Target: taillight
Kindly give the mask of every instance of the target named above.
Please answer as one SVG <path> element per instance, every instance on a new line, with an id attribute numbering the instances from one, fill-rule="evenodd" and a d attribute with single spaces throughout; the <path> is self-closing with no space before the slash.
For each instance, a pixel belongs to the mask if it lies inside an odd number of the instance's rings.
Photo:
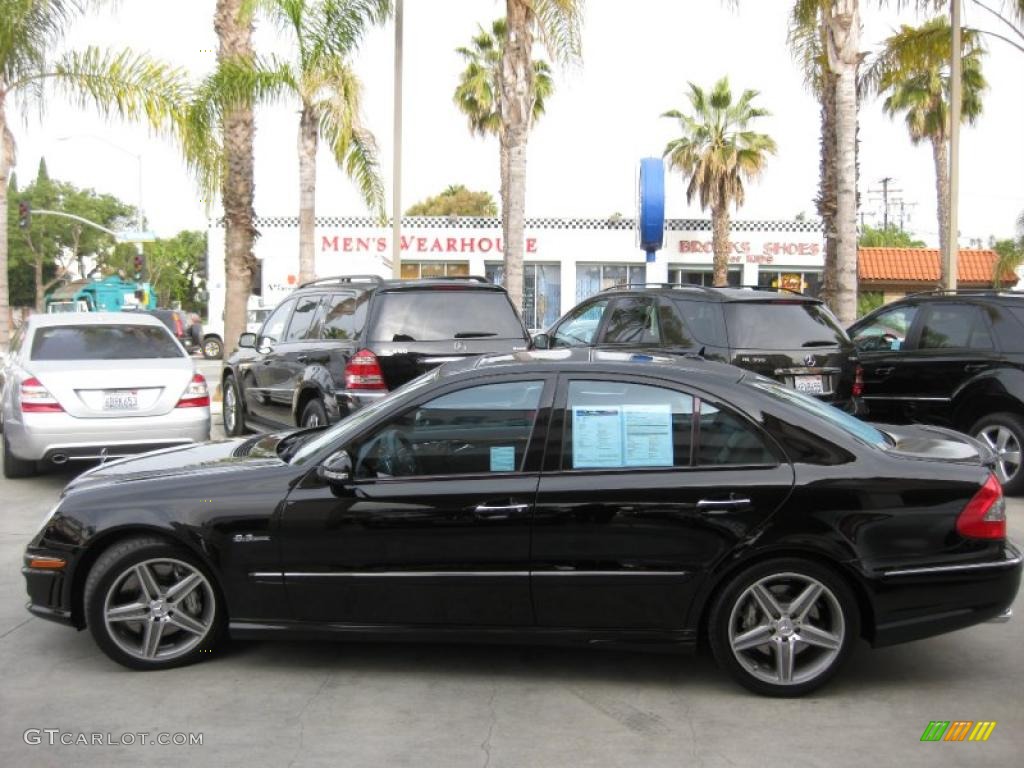
<path id="1" fill-rule="evenodd" d="M 179 315 L 175 313 L 173 316 L 175 327 L 175 332 L 176 336 L 180 337 L 184 336 L 184 330 L 183 325 L 181 319 Z"/>
<path id="2" fill-rule="evenodd" d="M 1004 539 L 1006 535 L 1006 525 L 1005 506 L 1001 486 L 995 475 L 991 474 L 987 480 L 961 512 L 957 519 L 956 526 L 957 532 L 965 537 L 987 539 Z"/>
<path id="3" fill-rule="evenodd" d="M 210 403 L 209 390 L 205 379 L 201 374 L 197 373 L 193 375 L 189 385 L 176 405 L 177 408 L 194 407 L 209 407 Z"/>
<path id="4" fill-rule="evenodd" d="M 57 400 L 53 397 L 37 378 L 32 377 L 22 382 L 20 390 L 21 411 L 25 413 L 60 412 L 64 410 Z"/>
<path id="5" fill-rule="evenodd" d="M 863 394 L 864 386 L 864 371 L 862 366 L 858 364 L 855 369 L 854 383 L 852 389 L 852 395 L 855 397 L 859 397 Z"/>
<path id="6" fill-rule="evenodd" d="M 357 352 L 351 357 L 344 370 L 344 380 L 346 389 L 363 390 L 385 390 L 386 386 L 384 382 L 382 370 L 375 354 L 369 350 L 363 349 Z"/>

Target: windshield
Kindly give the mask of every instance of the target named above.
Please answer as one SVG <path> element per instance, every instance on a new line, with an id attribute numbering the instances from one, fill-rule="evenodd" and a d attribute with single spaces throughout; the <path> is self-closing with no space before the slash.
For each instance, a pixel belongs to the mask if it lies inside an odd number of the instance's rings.
<path id="1" fill-rule="evenodd" d="M 163 326 L 112 325 L 54 326 L 37 328 L 34 334 L 31 351 L 31 359 L 37 361 L 103 360 L 178 358 L 185 356 L 183 351 Z"/>
<path id="2" fill-rule="evenodd" d="M 375 341 L 396 342 L 430 341 L 478 338 L 503 339 L 524 339 L 524 330 L 512 306 L 504 292 L 493 290 L 470 290 L 455 288 L 426 291 L 401 291 L 387 292 L 379 295 L 375 321 L 367 337 Z"/>
<path id="3" fill-rule="evenodd" d="M 856 418 L 839 409 L 808 395 L 799 392 L 772 381 L 759 378 L 758 380 L 745 381 L 749 385 L 764 392 L 775 399 L 794 406 L 825 420 L 863 442 L 878 447 L 893 444 L 888 437 L 871 425 Z"/>
<path id="4" fill-rule="evenodd" d="M 762 350 L 828 346 L 840 346 L 849 343 L 845 331 L 841 328 L 832 314 L 822 305 L 805 301 L 782 302 L 743 301 L 726 304 L 727 324 L 730 344 L 733 348 Z"/>
<path id="5" fill-rule="evenodd" d="M 312 433 L 296 445 L 290 446 L 289 451 L 294 451 L 290 458 L 282 456 L 289 463 L 301 465 L 325 448 L 339 442 L 342 434 L 350 430 L 357 430 L 365 423 L 372 420 L 377 413 L 392 405 L 396 400 L 405 398 L 434 381 L 439 376 L 439 368 L 434 368 L 421 376 L 408 382 L 385 397 L 345 418 L 330 428 Z"/>

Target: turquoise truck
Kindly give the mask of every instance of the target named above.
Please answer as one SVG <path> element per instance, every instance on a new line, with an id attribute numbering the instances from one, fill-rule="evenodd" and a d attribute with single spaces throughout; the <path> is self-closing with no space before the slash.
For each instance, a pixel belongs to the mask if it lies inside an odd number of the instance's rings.
<path id="1" fill-rule="evenodd" d="M 155 309 L 157 305 L 157 297 L 149 283 L 129 282 L 115 275 L 99 279 L 85 279 L 72 281 L 55 289 L 45 297 L 46 309 L 48 313 L 62 312 L 95 311 L 120 311 L 124 309 Z"/>

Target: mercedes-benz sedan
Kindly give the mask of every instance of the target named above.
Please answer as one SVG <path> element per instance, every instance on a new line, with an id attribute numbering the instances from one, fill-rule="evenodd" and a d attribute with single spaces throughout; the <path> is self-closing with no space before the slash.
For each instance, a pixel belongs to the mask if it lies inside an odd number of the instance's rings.
<path id="1" fill-rule="evenodd" d="M 32 475 L 40 462 L 51 465 L 105 460 L 165 447 L 207 441 L 210 434 L 210 400 L 205 379 L 196 372 L 192 360 L 159 319 L 144 313 L 69 313 L 32 315 L 15 333 L 0 371 L 0 415 L 3 425 L 3 472 L 8 478 Z"/>
<path id="2" fill-rule="evenodd" d="M 756 693 L 793 696 L 815 689 L 834 674 L 860 637 L 879 647 L 1008 617 L 1021 577 L 1021 553 L 1007 541 L 1003 501 L 988 449 L 957 433 L 933 427 L 874 428 L 808 396 L 738 368 L 702 360 L 589 350 L 557 350 L 477 358 L 437 368 L 334 426 L 179 448 L 109 463 L 72 481 L 24 556 L 31 612 L 88 630 L 110 658 L 135 669 L 160 669 L 198 660 L 224 637 L 321 635 L 347 639 L 510 641 L 689 650 L 706 641 L 720 665 Z"/>

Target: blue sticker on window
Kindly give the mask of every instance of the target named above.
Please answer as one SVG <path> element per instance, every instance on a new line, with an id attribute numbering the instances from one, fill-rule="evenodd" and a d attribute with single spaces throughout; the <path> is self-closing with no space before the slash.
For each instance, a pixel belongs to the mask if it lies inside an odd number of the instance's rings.
<path id="1" fill-rule="evenodd" d="M 490 471 L 495 472 L 510 472 L 515 471 L 515 448 L 512 446 L 495 446 L 490 448 Z"/>

